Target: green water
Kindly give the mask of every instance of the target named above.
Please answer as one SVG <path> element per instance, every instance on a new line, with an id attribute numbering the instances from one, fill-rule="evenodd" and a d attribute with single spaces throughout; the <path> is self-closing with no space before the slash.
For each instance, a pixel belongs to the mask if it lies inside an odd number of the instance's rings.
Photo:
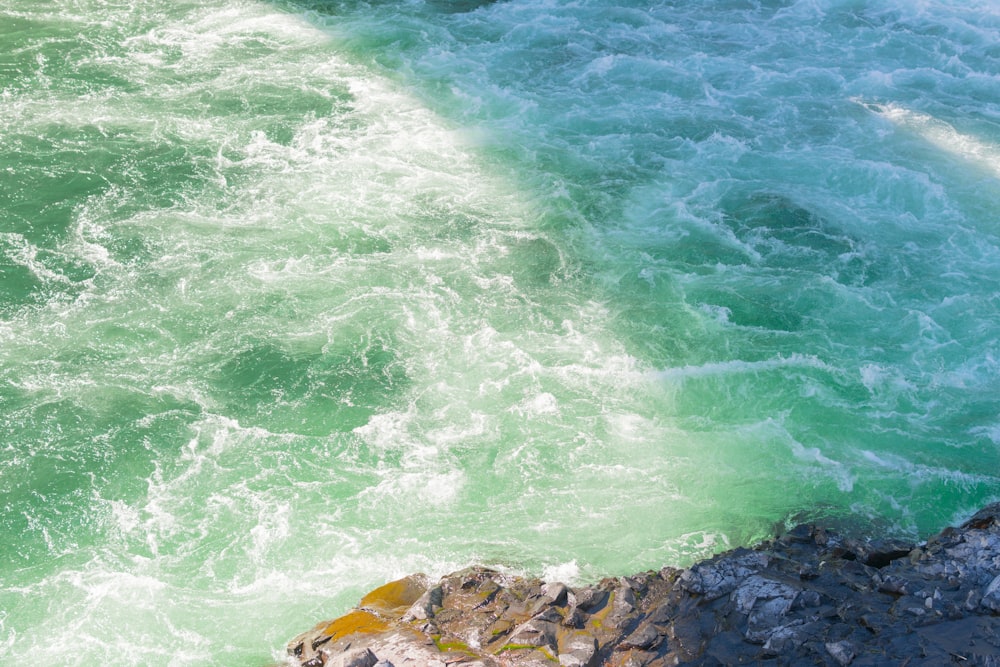
<path id="1" fill-rule="evenodd" d="M 574 582 L 691 561 L 811 518 L 917 539 L 1000 497 L 1000 97 L 1000 16 L 994 3 L 740 2 L 338 2 L 11 0 L 0 11 L 0 662 L 21 665 L 41 655 L 65 665 L 264 665 L 280 658 L 289 637 L 352 606 L 367 589 L 413 571 L 438 575 L 476 562 Z"/>

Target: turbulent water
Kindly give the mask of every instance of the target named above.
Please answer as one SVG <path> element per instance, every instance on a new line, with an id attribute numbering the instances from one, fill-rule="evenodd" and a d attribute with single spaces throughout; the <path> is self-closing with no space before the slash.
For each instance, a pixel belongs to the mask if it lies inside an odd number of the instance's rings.
<path id="1" fill-rule="evenodd" d="M 289 637 L 350 607 L 366 589 L 412 571 L 438 574 L 476 562 L 576 582 L 673 564 L 764 538 L 782 525 L 818 518 L 919 538 L 1000 494 L 1000 3 L 962 0 L 712 0 L 651 2 L 596 0 L 411 0 L 398 2 L 211 0 L 6 0 L 0 17 L 0 663 L 87 665 L 263 665 L 280 658 Z"/>

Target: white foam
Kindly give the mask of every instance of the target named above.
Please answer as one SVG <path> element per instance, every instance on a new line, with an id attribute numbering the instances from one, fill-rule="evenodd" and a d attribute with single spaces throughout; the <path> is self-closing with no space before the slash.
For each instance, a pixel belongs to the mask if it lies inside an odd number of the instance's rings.
<path id="1" fill-rule="evenodd" d="M 155 608 L 155 598 L 169 586 L 163 581 L 153 576 L 120 571 L 112 571 L 101 569 L 93 569 L 84 571 L 68 571 L 58 576 L 85 593 L 87 603 L 97 605 L 112 602 L 132 606 L 137 610 L 150 610 Z"/>
<path id="2" fill-rule="evenodd" d="M 0 656 L 7 654 L 13 647 L 17 639 L 17 631 L 13 628 L 8 628 L 8 622 L 9 613 L 5 610 L 0 612 Z"/>
<path id="3" fill-rule="evenodd" d="M 466 415 L 458 416 L 438 415 L 445 426 L 431 429 L 426 431 L 425 436 L 428 441 L 439 446 L 445 447 L 473 441 L 491 432 L 493 419 L 489 414 L 477 411 Z"/>
<path id="4" fill-rule="evenodd" d="M 528 398 L 511 408 L 511 410 L 523 416 L 529 417 L 547 415 L 559 415 L 559 409 L 558 401 L 555 396 L 548 392 L 544 392 L 535 396 Z"/>
<path id="5" fill-rule="evenodd" d="M 754 362 L 737 360 L 707 363 L 694 366 L 690 365 L 681 367 L 661 370 L 654 373 L 655 377 L 666 380 L 683 380 L 689 378 L 698 378 L 725 375 L 767 372 L 772 370 L 784 368 L 799 368 L 820 370 L 829 373 L 837 373 L 836 369 L 827 364 L 814 355 L 805 355 L 797 353 Z"/>
<path id="6" fill-rule="evenodd" d="M 853 491 L 857 478 L 843 463 L 831 459 L 825 456 L 818 447 L 806 447 L 794 439 L 790 439 L 789 444 L 794 457 L 802 462 L 815 463 L 826 468 L 835 480 L 840 491 L 848 494 Z"/>
<path id="7" fill-rule="evenodd" d="M 290 503 L 268 501 L 258 495 L 253 495 L 251 502 L 257 509 L 257 522 L 250 531 L 252 546 L 249 553 L 251 560 L 258 564 L 263 564 L 274 546 L 286 540 L 291 535 L 290 518 L 292 509 Z"/>
<path id="8" fill-rule="evenodd" d="M 981 437 L 987 437 L 994 445 L 1000 445 L 1000 423 L 987 426 L 977 427 L 970 430 L 971 434 Z"/>
<path id="9" fill-rule="evenodd" d="M 895 125 L 910 130 L 937 148 L 986 170 L 994 176 L 1000 178 L 1000 145 L 979 138 L 970 134 L 959 132 L 950 124 L 925 113 L 907 108 L 897 103 L 877 103 L 855 98 L 856 102 L 875 114 L 890 121 Z"/>
<path id="10" fill-rule="evenodd" d="M 0 234 L 0 249 L 8 258 L 16 263 L 25 267 L 42 282 L 53 282 L 68 285 L 73 284 L 66 276 L 50 269 L 38 258 L 39 248 L 30 242 L 21 234 L 5 232 Z"/>
<path id="11" fill-rule="evenodd" d="M 571 586 L 575 585 L 579 578 L 580 574 L 580 568 L 575 559 L 570 561 L 544 566 L 542 570 L 541 579 L 547 583 L 563 583 Z"/>
<path id="12" fill-rule="evenodd" d="M 861 382 L 870 393 L 874 395 L 881 394 L 888 391 L 892 396 L 901 393 L 910 392 L 916 389 L 915 385 L 904 377 L 900 369 L 880 364 L 864 364 L 859 370 Z"/>
<path id="13" fill-rule="evenodd" d="M 132 49 L 132 56 L 141 64 L 163 67 L 170 49 L 180 49 L 184 59 L 171 66 L 181 68 L 191 67 L 192 61 L 208 60 L 222 47 L 239 45 L 249 37 L 266 37 L 281 43 L 282 48 L 299 48 L 321 44 L 327 39 L 324 34 L 299 16 L 272 11 L 261 3 L 242 3 L 224 9 L 206 8 L 187 16 L 185 22 L 159 26 L 142 35 L 124 39 L 124 45 Z"/>
<path id="14" fill-rule="evenodd" d="M 369 503 L 381 505 L 385 499 L 392 499 L 396 502 L 402 502 L 412 506 L 429 507 L 444 509 L 453 505 L 465 485 L 466 474 L 459 470 L 437 472 L 423 470 L 416 472 L 387 472 L 380 483 L 364 491 L 360 496 Z"/>
<path id="15" fill-rule="evenodd" d="M 863 449 L 860 453 L 865 460 L 882 468 L 901 475 L 910 480 L 913 485 L 928 483 L 941 483 L 952 484 L 965 488 L 973 488 L 981 485 L 988 486 L 996 483 L 997 479 L 996 475 L 988 472 L 969 472 L 942 467 L 915 463 L 902 456 L 883 452 L 877 453 Z"/>

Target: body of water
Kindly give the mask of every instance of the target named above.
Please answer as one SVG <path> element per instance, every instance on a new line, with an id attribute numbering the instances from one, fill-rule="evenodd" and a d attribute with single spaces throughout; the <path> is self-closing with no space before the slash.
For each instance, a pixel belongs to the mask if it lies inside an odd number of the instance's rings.
<path id="1" fill-rule="evenodd" d="M 1000 3 L 951 0 L 503 1 L 7 0 L 0 19 L 0 664 L 129 665 L 264 665 L 280 658 L 290 636 L 347 610 L 367 589 L 416 570 L 437 574 L 477 563 L 574 582 L 674 565 L 768 537 L 785 525 L 817 519 L 910 538 L 924 536 L 1000 495 Z"/>

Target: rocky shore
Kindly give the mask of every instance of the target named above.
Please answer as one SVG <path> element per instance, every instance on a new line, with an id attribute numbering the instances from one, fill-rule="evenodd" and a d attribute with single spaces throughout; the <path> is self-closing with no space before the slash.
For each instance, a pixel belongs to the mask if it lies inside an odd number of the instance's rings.
<path id="1" fill-rule="evenodd" d="M 574 588 L 479 568 L 460 571 L 433 582 L 417 574 L 385 585 L 366 595 L 355 609 L 336 620 L 323 622 L 288 643 L 288 664 L 303 667 L 474 667 L 566 667 L 766 664 L 773 665 L 885 666 L 1000 665 L 1000 505 L 987 506 L 957 528 L 948 528 L 919 545 L 890 540 L 851 538 L 808 524 L 752 549 L 738 548 L 682 570 L 666 568 Z"/>

